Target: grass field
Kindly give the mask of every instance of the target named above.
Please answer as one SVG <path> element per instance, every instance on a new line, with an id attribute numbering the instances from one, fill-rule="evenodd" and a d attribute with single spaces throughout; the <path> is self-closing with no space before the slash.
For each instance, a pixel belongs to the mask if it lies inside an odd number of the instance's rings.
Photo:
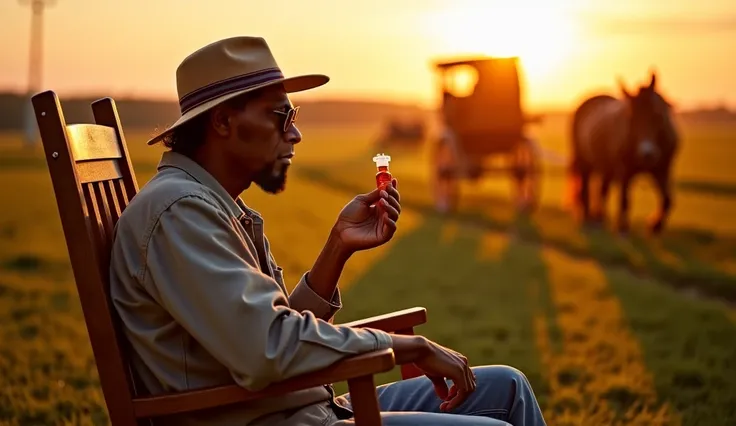
<path id="1" fill-rule="evenodd" d="M 644 182 L 637 183 L 632 203 L 635 225 L 631 238 L 618 238 L 603 230 L 582 232 L 558 205 L 563 190 L 561 175 L 550 172 L 544 183 L 544 206 L 528 220 L 514 216 L 505 179 L 465 186 L 460 214 L 444 218 L 432 212 L 425 151 L 392 151 L 392 171 L 400 182 L 404 208 L 396 239 L 382 248 L 358 254 L 350 261 L 341 281 L 345 307 L 336 320 L 342 322 L 412 306 L 427 306 L 430 320 L 419 331 L 466 354 L 473 364 L 510 363 L 526 372 L 537 392 L 550 425 L 735 425 L 736 417 L 736 220 L 736 171 L 729 160 L 736 151 L 736 128 L 692 126 L 682 128 L 686 141 L 677 164 L 676 204 L 669 229 L 660 239 L 649 239 L 643 231 L 643 221 L 653 209 L 657 200 Z M 107 419 L 93 359 L 75 289 L 48 174 L 40 148 L 35 152 L 22 151 L 17 135 L 0 135 L 0 372 L 0 424 L 17 425 L 60 424 L 105 424 Z M 356 193 L 370 190 L 373 184 L 372 129 L 332 129 L 304 127 L 305 142 L 299 145 L 287 192 L 275 197 L 251 189 L 243 195 L 246 202 L 263 213 L 274 253 L 292 284 L 312 264 L 340 208 Z M 140 185 L 147 181 L 154 171 L 161 149 L 144 147 L 145 134 L 130 131 L 127 135 Z M 561 123 L 551 123 L 538 130 L 543 146 L 565 153 Z M 382 383 L 399 378 L 397 371 L 379 377 Z"/>

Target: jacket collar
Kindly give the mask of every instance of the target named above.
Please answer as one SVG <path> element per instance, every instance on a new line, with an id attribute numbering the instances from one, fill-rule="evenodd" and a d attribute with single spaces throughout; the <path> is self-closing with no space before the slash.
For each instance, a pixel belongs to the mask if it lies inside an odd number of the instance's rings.
<path id="1" fill-rule="evenodd" d="M 170 151 L 166 151 L 162 155 L 161 159 L 157 167 L 159 171 L 165 168 L 170 167 L 176 168 L 186 173 L 200 183 L 208 187 L 220 196 L 231 214 L 240 220 L 246 215 L 254 219 L 263 220 L 258 213 L 246 206 L 240 197 L 233 199 L 221 184 L 206 170 L 192 159 L 180 153 Z"/>

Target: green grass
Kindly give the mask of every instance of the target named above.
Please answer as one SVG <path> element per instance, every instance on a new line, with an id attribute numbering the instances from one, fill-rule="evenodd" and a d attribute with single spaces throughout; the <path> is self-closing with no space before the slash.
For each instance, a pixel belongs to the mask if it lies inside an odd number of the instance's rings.
<path id="1" fill-rule="evenodd" d="M 604 230 L 583 232 L 558 205 L 563 182 L 551 170 L 544 183 L 544 206 L 528 220 L 515 216 L 508 198 L 509 182 L 503 179 L 465 186 L 461 212 L 450 218 L 432 212 L 425 151 L 393 150 L 392 171 L 400 181 L 404 209 L 396 239 L 382 248 L 354 256 L 341 279 L 345 308 L 336 319 L 342 322 L 412 306 L 427 306 L 430 322 L 419 329 L 422 334 L 465 353 L 473 364 L 510 363 L 529 376 L 551 425 L 614 424 L 736 425 L 736 309 L 715 299 L 736 300 L 736 226 L 730 218 L 736 211 L 736 173 L 725 158 L 732 158 L 734 129 L 685 127 L 686 146 L 677 166 L 677 201 L 670 228 L 657 240 L 645 236 L 642 223 L 656 202 L 646 185 L 636 185 L 633 204 L 635 227 L 633 237 L 623 240 Z M 106 411 L 71 272 L 50 182 L 40 147 L 34 152 L 20 150 L 17 135 L 0 135 L 0 307 L 0 424 L 19 425 L 55 424 L 106 424 Z M 262 212 L 277 261 L 283 266 L 291 284 L 313 263 L 340 208 L 355 194 L 373 188 L 371 129 L 305 129 L 286 193 L 273 197 L 252 189 L 243 194 L 247 203 Z M 145 135 L 130 132 L 127 137 L 140 185 L 149 180 L 161 149 L 144 147 Z M 540 138 L 546 146 L 564 152 L 561 129 L 553 124 L 540 129 Z M 398 370 L 378 377 L 381 384 L 399 378 Z"/>

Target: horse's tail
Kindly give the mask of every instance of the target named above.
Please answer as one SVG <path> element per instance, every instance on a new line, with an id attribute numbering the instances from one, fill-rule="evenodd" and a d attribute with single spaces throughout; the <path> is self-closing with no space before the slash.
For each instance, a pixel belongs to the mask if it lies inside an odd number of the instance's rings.
<path id="1" fill-rule="evenodd" d="M 562 205 L 564 209 L 575 210 L 579 205 L 581 186 L 581 162 L 579 149 L 581 140 L 579 142 L 580 132 L 578 131 L 579 121 L 581 116 L 580 111 L 580 107 L 574 112 L 569 129 L 570 154 L 566 172 L 567 176 L 565 188 L 563 195 Z"/>

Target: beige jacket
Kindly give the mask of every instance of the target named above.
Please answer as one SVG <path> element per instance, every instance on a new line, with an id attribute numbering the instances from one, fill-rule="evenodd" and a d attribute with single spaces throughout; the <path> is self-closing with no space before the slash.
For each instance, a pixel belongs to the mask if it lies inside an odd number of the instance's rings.
<path id="1" fill-rule="evenodd" d="M 341 307 L 339 289 L 330 301 L 322 299 L 310 287 L 304 274 L 290 295 L 286 289 L 281 268 L 270 252 L 262 217 L 238 199 L 234 200 L 210 174 L 189 158 L 167 151 L 162 157 L 157 174 L 140 191 L 125 210 L 116 226 L 111 259 L 111 292 L 113 303 L 122 320 L 124 330 L 134 349 L 133 363 L 146 388 L 154 394 L 235 383 L 249 390 L 259 390 L 274 382 L 326 367 L 346 356 L 391 347 L 390 335 L 378 330 L 356 329 L 334 325 L 328 322 Z M 321 425 L 337 421 L 327 404 L 332 394 L 326 387 L 317 387 L 266 401 L 190 414 L 175 419 L 169 424 L 186 425 L 245 425 L 254 424 Z M 270 413 L 269 417 L 253 420 Z"/>

